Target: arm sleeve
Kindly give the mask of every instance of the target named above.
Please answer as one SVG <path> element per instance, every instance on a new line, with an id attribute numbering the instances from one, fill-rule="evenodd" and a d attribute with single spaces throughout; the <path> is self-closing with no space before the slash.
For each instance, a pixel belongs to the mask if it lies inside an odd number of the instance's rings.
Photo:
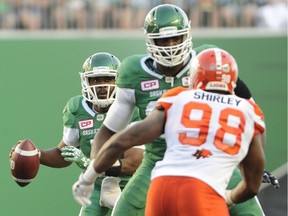
<path id="1" fill-rule="evenodd" d="M 107 128 L 114 132 L 117 132 L 126 127 L 130 121 L 131 117 L 132 117 L 135 106 L 135 96 L 134 91 L 133 89 L 123 88 L 117 88 L 116 92 L 116 96 L 115 100 L 111 106 L 103 123 Z"/>
<path id="2" fill-rule="evenodd" d="M 63 140 L 66 145 L 71 146 L 78 147 L 80 146 L 79 139 L 79 130 L 76 128 L 71 128 L 64 126 L 63 131 Z"/>
<path id="3" fill-rule="evenodd" d="M 63 138 L 62 138 L 65 144 L 69 146 L 79 147 L 80 146 L 79 139 L 79 129 L 78 129 L 75 116 L 71 110 L 72 109 L 73 111 L 73 108 L 71 108 L 73 103 L 70 99 L 64 108 L 63 113 Z"/>

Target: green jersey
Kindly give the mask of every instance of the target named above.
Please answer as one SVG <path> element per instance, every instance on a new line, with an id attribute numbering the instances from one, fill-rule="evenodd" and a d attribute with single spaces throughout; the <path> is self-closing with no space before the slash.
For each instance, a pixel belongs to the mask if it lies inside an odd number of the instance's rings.
<path id="1" fill-rule="evenodd" d="M 67 145 L 71 145 L 77 147 L 79 147 L 86 157 L 90 157 L 91 146 L 93 142 L 93 139 L 96 133 L 99 129 L 103 122 L 106 116 L 106 113 L 99 113 L 93 110 L 92 104 L 86 101 L 83 97 L 79 95 L 71 98 L 66 105 L 63 111 L 64 136 L 64 141 Z"/>
<path id="2" fill-rule="evenodd" d="M 79 147 L 86 157 L 90 158 L 90 152 L 94 137 L 97 132 L 102 124 L 107 114 L 105 113 L 96 112 L 93 108 L 92 103 L 86 101 L 83 96 L 75 96 L 70 99 L 67 103 L 63 111 L 63 116 L 64 132 L 63 139 L 65 144 L 74 146 Z M 139 115 L 138 110 L 135 110 L 131 121 L 139 121 Z"/>
<path id="3" fill-rule="evenodd" d="M 190 57 L 176 76 L 172 77 L 163 75 L 157 68 L 155 63 L 152 58 L 147 55 L 134 55 L 126 58 L 122 63 L 118 70 L 119 74 L 116 81 L 116 85 L 121 88 L 133 89 L 135 101 L 135 105 L 139 108 L 140 118 L 144 119 L 154 108 L 158 99 L 167 91 L 172 88 L 179 86 L 188 87 L 189 76 L 188 74 L 193 57 L 199 52 L 203 50 L 209 48 L 216 46 L 205 44 L 193 50 Z M 153 141 L 156 145 L 146 145 L 145 148 L 146 154 L 149 155 L 151 160 L 156 161 L 161 160 L 163 157 L 166 149 L 166 145 L 165 140 L 163 135 L 161 137 Z"/>
<path id="4" fill-rule="evenodd" d="M 134 89 L 135 104 L 139 109 L 141 119 L 143 119 L 152 111 L 156 104 L 156 102 L 162 95 L 164 93 L 170 89 L 177 86 L 181 86 L 188 87 L 188 73 L 191 61 L 187 62 L 180 72 L 174 77 L 165 76 L 158 71 L 152 59 L 146 55 L 135 55 L 130 57 L 123 61 L 119 72 L 119 76 L 116 82 L 117 86 L 121 88 L 125 88 Z M 146 154 L 151 155 L 151 159 L 155 161 L 162 159 L 166 148 L 165 140 L 163 136 L 153 141 L 158 144 L 154 145 L 146 145 Z"/>
<path id="5" fill-rule="evenodd" d="M 74 146 L 79 147 L 86 157 L 90 158 L 91 145 L 92 145 L 94 137 L 97 132 L 102 124 L 107 114 L 105 113 L 96 112 L 93 108 L 93 104 L 85 100 L 82 96 L 78 95 L 71 98 L 67 103 L 63 111 L 63 120 L 64 132 L 63 139 L 65 144 Z M 92 204 L 89 206 L 82 208 L 79 215 L 84 216 L 90 216 L 94 215 L 105 216 L 111 216 L 111 209 L 99 205 L 102 181 L 106 177 L 103 175 L 96 180 L 92 194 L 91 198 Z M 119 176 L 121 180 L 119 184 L 122 191 L 128 181 L 132 176 Z M 131 121 L 140 121 L 138 110 L 135 110 Z"/>

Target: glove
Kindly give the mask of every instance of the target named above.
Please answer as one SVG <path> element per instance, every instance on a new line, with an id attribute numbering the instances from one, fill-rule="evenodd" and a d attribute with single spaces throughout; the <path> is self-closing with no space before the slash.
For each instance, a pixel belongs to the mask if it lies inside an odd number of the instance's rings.
<path id="1" fill-rule="evenodd" d="M 280 186 L 278 179 L 273 175 L 269 172 L 265 170 L 264 171 L 263 177 L 262 179 L 262 183 L 266 183 L 273 184 L 271 185 L 275 188 L 279 188 Z"/>
<path id="2" fill-rule="evenodd" d="M 66 146 L 60 149 L 62 153 L 61 154 L 65 161 L 74 162 L 82 169 L 83 169 L 87 168 L 90 162 L 90 159 L 85 156 L 81 150 L 73 146 Z"/>
<path id="3" fill-rule="evenodd" d="M 91 182 L 85 181 L 84 176 L 83 178 L 84 173 L 82 172 L 79 177 L 78 181 L 74 183 L 73 188 L 72 186 L 72 191 L 74 199 L 82 206 L 89 206 L 91 203 L 90 197 L 91 197 L 93 189 L 94 189 L 94 182 Z"/>
<path id="4" fill-rule="evenodd" d="M 9 162 L 11 158 L 14 151 L 15 151 L 16 145 L 14 145 L 11 149 L 9 153 Z"/>
<path id="5" fill-rule="evenodd" d="M 87 206 L 91 204 L 90 198 L 92 194 L 93 188 L 94 190 L 94 183 L 99 176 L 101 176 L 101 174 L 100 174 L 95 171 L 93 166 L 95 159 L 93 159 L 85 171 L 80 174 L 78 181 L 73 184 L 72 189 L 72 193 L 74 198 L 79 204 L 83 206 Z"/>
<path id="6" fill-rule="evenodd" d="M 121 189 L 119 185 L 120 180 L 121 179 L 117 177 L 113 177 L 107 176 L 109 177 L 105 177 L 102 182 L 100 194 L 100 200 L 99 202 L 100 206 L 107 207 L 111 209 L 113 209 L 113 208 L 121 193 Z"/>

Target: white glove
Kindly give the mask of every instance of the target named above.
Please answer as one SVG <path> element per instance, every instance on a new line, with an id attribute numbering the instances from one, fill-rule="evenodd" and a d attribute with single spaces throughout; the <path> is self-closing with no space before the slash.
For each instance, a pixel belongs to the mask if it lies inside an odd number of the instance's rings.
<path id="1" fill-rule="evenodd" d="M 73 146 L 66 146 L 60 149 L 62 153 L 61 154 L 65 161 L 74 162 L 82 169 L 83 169 L 87 168 L 90 162 L 90 159 L 85 156 L 81 150 Z"/>
<path id="2" fill-rule="evenodd" d="M 77 182 L 75 182 L 72 188 L 73 192 L 73 196 L 76 201 L 81 205 L 83 206 L 87 206 L 91 204 L 90 198 L 92 194 L 92 192 L 94 188 L 94 182 L 86 182 L 83 178 L 84 173 L 81 173 Z"/>
<path id="3" fill-rule="evenodd" d="M 105 177 L 102 182 L 100 194 L 100 200 L 99 202 L 100 206 L 109 207 L 107 208 L 113 209 L 113 208 L 121 193 L 121 189 L 119 185 L 120 179 L 119 177 L 115 177 L 107 176 L 109 177 Z"/>
<path id="4" fill-rule="evenodd" d="M 92 194 L 92 192 L 94 188 L 94 183 L 96 180 L 101 174 L 98 174 L 94 169 L 93 165 L 94 159 L 93 159 L 88 167 L 86 171 L 81 173 L 77 182 L 76 181 L 72 187 L 72 191 L 74 199 L 81 205 L 83 206 L 87 206 L 91 204 L 90 198 Z"/>

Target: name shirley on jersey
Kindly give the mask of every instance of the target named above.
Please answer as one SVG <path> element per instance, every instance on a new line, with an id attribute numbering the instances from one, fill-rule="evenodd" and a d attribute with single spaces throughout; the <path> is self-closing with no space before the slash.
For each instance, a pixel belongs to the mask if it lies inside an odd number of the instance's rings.
<path id="1" fill-rule="evenodd" d="M 198 99 L 210 101 L 216 102 L 224 104 L 234 105 L 238 106 L 241 101 L 241 100 L 234 97 L 227 97 L 227 95 L 213 94 L 212 94 L 205 92 L 195 92 L 194 97 L 194 99 Z"/>

